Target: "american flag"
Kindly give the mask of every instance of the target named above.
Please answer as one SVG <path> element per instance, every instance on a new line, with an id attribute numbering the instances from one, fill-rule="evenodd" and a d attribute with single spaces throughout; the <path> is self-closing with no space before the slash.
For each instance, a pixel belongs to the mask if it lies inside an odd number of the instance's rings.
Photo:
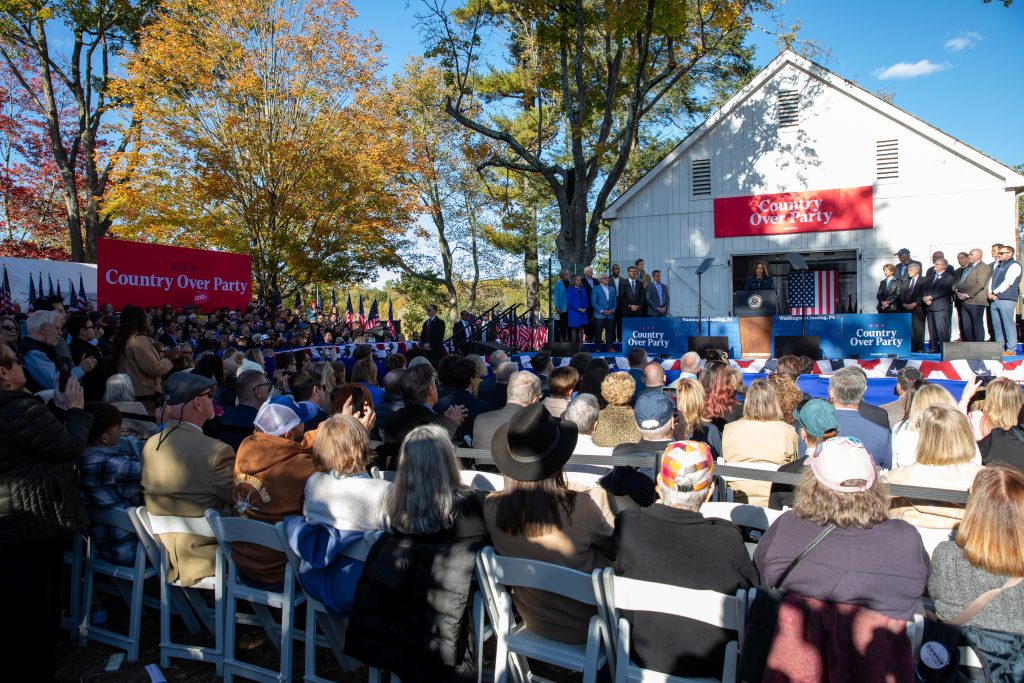
<path id="1" fill-rule="evenodd" d="M 80 272 L 80 278 L 78 294 L 78 298 L 80 305 L 84 308 L 88 306 L 89 302 L 88 298 L 85 291 L 84 284 L 84 278 Z"/>
<path id="2" fill-rule="evenodd" d="M 315 308 L 317 312 L 322 312 L 322 306 L 321 291 L 319 285 L 316 285 L 316 289 Z"/>
<path id="3" fill-rule="evenodd" d="M 6 314 L 14 312 L 14 304 L 7 270 L 5 265 L 4 267 L 2 285 L 0 285 L 0 313 Z"/>
<path id="4" fill-rule="evenodd" d="M 365 319 L 363 300 L 360 292 L 358 295 L 358 320 L 361 331 L 365 331 L 366 327 L 366 317 Z"/>
<path id="5" fill-rule="evenodd" d="M 69 289 L 70 293 L 69 298 L 69 309 L 74 310 L 79 310 L 80 306 L 75 289 L 72 279 L 69 276 Z"/>
<path id="6" fill-rule="evenodd" d="M 34 305 L 37 297 L 36 290 L 33 279 L 29 275 L 29 299 L 28 303 L 27 312 L 30 313 L 34 311 Z"/>
<path id="7" fill-rule="evenodd" d="M 352 302 L 351 297 L 350 291 L 347 296 L 347 301 L 345 315 L 345 321 L 347 325 L 351 327 L 354 321 L 354 315 Z"/>
<path id="8" fill-rule="evenodd" d="M 813 315 L 836 314 L 838 295 L 838 271 L 797 271 L 788 275 L 789 300 L 790 315 Z"/>
<path id="9" fill-rule="evenodd" d="M 366 326 L 371 329 L 380 325 L 378 301 L 375 297 L 369 310 Z"/>
<path id="10" fill-rule="evenodd" d="M 388 316 L 386 326 L 390 338 L 395 339 L 395 330 L 393 314 L 393 301 L 389 296 L 388 309 Z"/>

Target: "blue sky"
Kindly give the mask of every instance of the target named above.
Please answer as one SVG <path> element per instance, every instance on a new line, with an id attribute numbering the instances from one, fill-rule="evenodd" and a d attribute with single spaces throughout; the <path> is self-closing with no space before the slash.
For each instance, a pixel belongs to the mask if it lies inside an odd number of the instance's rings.
<path id="1" fill-rule="evenodd" d="M 814 42 L 826 52 L 813 57 L 818 63 L 869 90 L 894 92 L 894 104 L 1007 165 L 1024 164 L 1024 133 L 1019 122 L 1024 118 L 1024 87 L 1020 86 L 1024 65 L 1024 0 L 1018 0 L 1007 10 L 999 0 L 986 4 L 979 0 L 865 0 L 855 3 L 826 0 L 787 0 L 777 11 L 786 27 L 800 21 L 800 39 Z M 373 30 L 384 43 L 390 71 L 400 69 L 407 56 L 421 53 L 415 15 L 422 10 L 418 0 L 350 0 L 359 16 L 353 27 L 360 32 Z M 765 65 L 778 53 L 774 37 L 758 30 L 750 37 L 757 48 L 757 66 Z M 766 17 L 759 17 L 760 26 L 774 30 L 774 23 Z"/>

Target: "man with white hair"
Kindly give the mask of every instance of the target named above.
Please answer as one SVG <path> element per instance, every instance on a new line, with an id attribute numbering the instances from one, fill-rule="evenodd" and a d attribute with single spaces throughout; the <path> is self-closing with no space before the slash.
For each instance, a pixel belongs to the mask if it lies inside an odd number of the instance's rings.
<path id="1" fill-rule="evenodd" d="M 599 418 L 600 408 L 596 397 L 591 394 L 579 394 L 570 401 L 562 417 L 567 420 L 577 425 L 578 433 L 577 444 L 572 454 L 591 455 L 612 455 L 613 448 L 608 447 L 600 447 L 593 443 L 592 436 Z M 587 471 L 589 466 L 577 466 L 567 465 L 566 470 Z M 601 468 L 606 470 L 610 468 Z"/>
<path id="2" fill-rule="evenodd" d="M 689 351 L 684 354 L 680 360 L 680 378 L 687 379 L 697 379 L 700 372 L 700 357 L 698 353 L 694 351 Z"/>
<path id="3" fill-rule="evenodd" d="M 472 442 L 473 448 L 489 450 L 495 431 L 502 425 L 508 422 L 512 416 L 525 407 L 539 401 L 541 397 L 540 379 L 533 373 L 526 371 L 519 371 L 511 374 L 507 384 L 507 401 L 505 407 L 478 415 L 474 425 Z"/>
<path id="4" fill-rule="evenodd" d="M 615 312 L 617 308 L 616 292 L 609 282 L 609 276 L 603 272 L 600 276 L 600 284 L 594 286 L 590 298 L 591 306 L 593 310 L 594 340 L 596 347 L 601 347 L 603 338 L 608 351 L 612 351 L 615 338 L 614 326 Z"/>
<path id="5" fill-rule="evenodd" d="M 859 404 L 862 400 L 866 391 L 867 383 L 866 376 L 860 368 L 846 367 L 835 371 L 829 381 L 829 399 L 835 408 L 840 427 L 839 434 L 843 436 L 851 436 L 859 439 L 867 450 L 873 457 L 878 466 L 884 469 L 890 469 L 892 461 L 891 434 L 887 426 L 882 426 L 863 416 L 859 410 Z"/>
<path id="6" fill-rule="evenodd" d="M 57 311 L 44 311 L 40 310 L 29 315 L 26 321 L 28 335 L 18 343 L 17 352 L 23 356 L 27 388 L 34 393 L 55 389 L 60 372 L 56 349 L 63 321 L 63 314 Z M 90 357 L 83 357 L 80 363 L 76 366 L 68 368 L 72 376 L 81 381 L 83 376 L 95 368 L 97 359 Z"/>

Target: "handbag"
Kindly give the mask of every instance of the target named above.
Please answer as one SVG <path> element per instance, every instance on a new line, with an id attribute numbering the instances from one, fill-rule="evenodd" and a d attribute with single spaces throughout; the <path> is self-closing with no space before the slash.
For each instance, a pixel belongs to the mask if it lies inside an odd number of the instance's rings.
<path id="1" fill-rule="evenodd" d="M 836 528 L 836 524 L 830 524 L 794 558 L 772 588 L 762 588 L 757 590 L 754 599 L 748 608 L 744 632 L 744 643 L 739 664 L 738 679 L 741 683 L 761 683 L 767 658 L 776 632 L 779 610 L 785 594 L 781 589 L 783 584 L 797 564 L 809 553 L 830 533 Z"/>

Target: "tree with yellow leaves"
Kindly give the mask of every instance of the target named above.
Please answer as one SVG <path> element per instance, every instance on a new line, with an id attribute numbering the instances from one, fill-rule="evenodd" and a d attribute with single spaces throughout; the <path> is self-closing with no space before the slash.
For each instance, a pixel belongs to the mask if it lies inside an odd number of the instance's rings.
<path id="1" fill-rule="evenodd" d="M 408 221 L 417 199 L 397 181 L 409 165 L 401 138 L 392 135 L 389 126 L 396 113 L 377 79 L 380 45 L 374 38 L 353 34 L 348 25 L 354 14 L 346 0 L 170 0 L 161 16 L 143 34 L 139 50 L 127 64 L 127 76 L 118 86 L 119 93 L 133 102 L 141 125 L 138 146 L 119 159 L 120 182 L 105 206 L 120 217 L 114 231 L 123 236 L 184 245 L 221 248 L 251 254 L 256 290 L 267 300 L 282 289 L 314 282 L 356 282 L 371 277 L 384 249 Z"/>

